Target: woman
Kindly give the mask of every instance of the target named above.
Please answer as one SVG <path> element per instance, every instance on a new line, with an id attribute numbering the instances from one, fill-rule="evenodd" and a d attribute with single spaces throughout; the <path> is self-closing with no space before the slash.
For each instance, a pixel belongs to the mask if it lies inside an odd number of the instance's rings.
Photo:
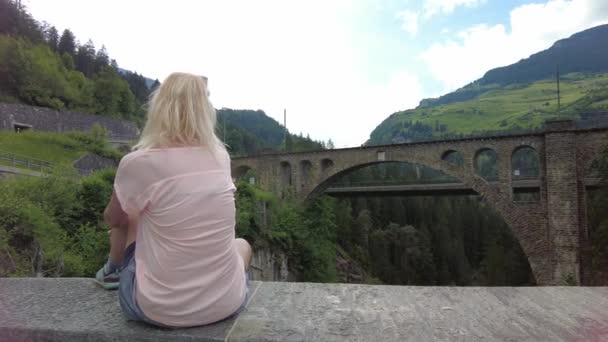
<path id="1" fill-rule="evenodd" d="M 203 77 L 182 73 L 172 73 L 151 96 L 147 121 L 139 141 L 132 152 L 122 159 L 117 170 L 112 197 L 103 215 L 111 230 L 111 248 L 109 260 L 97 274 L 96 280 L 106 288 L 119 288 L 120 304 L 127 318 L 166 327 L 187 327 L 207 324 L 221 320 L 233 314 L 245 303 L 247 291 L 246 273 L 252 254 L 250 245 L 244 240 L 235 238 L 235 218 L 234 187 L 230 172 L 230 158 L 224 146 L 215 134 L 216 113 L 208 98 L 207 82 Z"/>

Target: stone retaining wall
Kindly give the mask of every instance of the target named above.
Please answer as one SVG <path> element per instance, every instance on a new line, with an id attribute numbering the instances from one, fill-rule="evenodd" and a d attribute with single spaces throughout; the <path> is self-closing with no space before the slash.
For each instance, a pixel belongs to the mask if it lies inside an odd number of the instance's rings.
<path id="1" fill-rule="evenodd" d="M 139 130 L 135 124 L 129 121 L 113 119 L 105 116 L 85 114 L 67 111 L 58 111 L 47 108 L 18 104 L 0 103 L 0 130 L 6 130 L 15 131 L 15 125 L 24 127 L 28 127 L 33 130 L 51 132 L 80 131 L 89 131 L 94 124 L 98 124 L 106 128 L 109 136 L 131 138 L 135 139 L 139 135 Z"/>

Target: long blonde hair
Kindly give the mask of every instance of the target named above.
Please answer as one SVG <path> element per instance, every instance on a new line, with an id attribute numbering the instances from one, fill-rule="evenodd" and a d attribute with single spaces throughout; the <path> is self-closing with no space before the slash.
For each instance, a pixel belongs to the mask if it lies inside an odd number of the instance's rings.
<path id="1" fill-rule="evenodd" d="M 225 149 L 224 145 L 215 134 L 216 112 L 209 99 L 206 78 L 186 73 L 172 73 L 164 81 L 151 95 L 148 105 L 147 120 L 139 140 L 134 149 L 162 148 L 188 146 L 201 146 L 209 148 L 213 152 Z"/>

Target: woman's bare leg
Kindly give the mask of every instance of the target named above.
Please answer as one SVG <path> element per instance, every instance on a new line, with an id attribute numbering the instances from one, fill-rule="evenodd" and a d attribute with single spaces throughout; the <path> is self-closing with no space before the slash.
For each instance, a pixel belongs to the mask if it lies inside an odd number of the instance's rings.
<path id="1" fill-rule="evenodd" d="M 243 260 L 245 267 L 245 271 L 247 271 L 251 262 L 253 251 L 252 253 L 252 248 L 249 243 L 245 240 L 238 237 L 235 241 L 237 248 L 237 250 L 239 254 Z"/>
<path id="2" fill-rule="evenodd" d="M 127 247 L 136 240 L 137 223 L 130 220 L 128 227 L 115 227 L 111 229 L 110 234 L 110 260 L 113 264 L 117 265 L 121 265 L 123 261 L 124 257 L 124 252 Z"/>
<path id="3" fill-rule="evenodd" d="M 124 252 L 126 244 L 127 233 L 127 229 L 123 228 L 114 228 L 109 231 L 110 235 L 110 262 L 115 265 L 122 265 L 124 257 Z"/>

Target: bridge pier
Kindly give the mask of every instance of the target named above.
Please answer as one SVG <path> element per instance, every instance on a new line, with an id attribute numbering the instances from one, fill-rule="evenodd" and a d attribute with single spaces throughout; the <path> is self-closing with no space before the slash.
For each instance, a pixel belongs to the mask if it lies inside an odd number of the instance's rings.
<path id="1" fill-rule="evenodd" d="M 580 261 L 579 252 L 580 248 L 579 233 L 579 216 L 580 210 L 578 181 L 576 138 L 572 121 L 556 121 L 548 123 L 545 138 L 546 196 L 547 210 L 547 221 L 549 232 L 549 238 L 552 245 L 554 266 L 552 276 L 554 284 L 572 283 L 580 284 Z"/>

